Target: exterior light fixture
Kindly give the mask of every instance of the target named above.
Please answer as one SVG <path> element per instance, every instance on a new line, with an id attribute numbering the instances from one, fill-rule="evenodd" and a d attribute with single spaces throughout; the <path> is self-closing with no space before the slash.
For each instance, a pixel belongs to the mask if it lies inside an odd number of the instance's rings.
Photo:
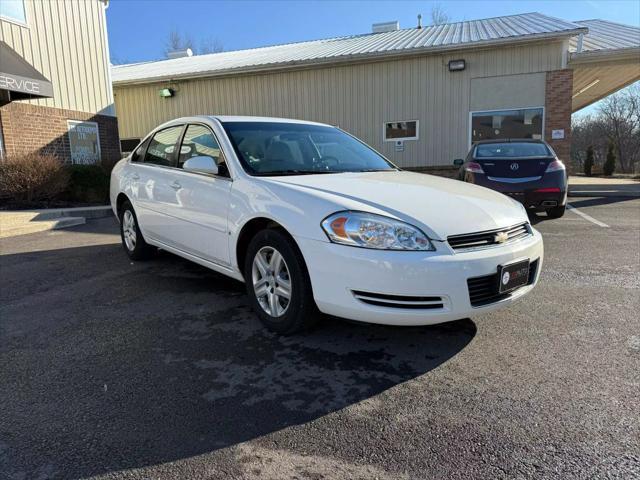
<path id="1" fill-rule="evenodd" d="M 164 88 L 159 90 L 159 96 L 163 98 L 173 97 L 175 93 L 175 92 L 173 89 L 169 88 Z"/>
<path id="2" fill-rule="evenodd" d="M 448 63 L 448 67 L 449 71 L 461 71 L 465 69 L 466 65 L 466 63 L 464 59 L 461 59 L 457 60 L 450 60 Z"/>

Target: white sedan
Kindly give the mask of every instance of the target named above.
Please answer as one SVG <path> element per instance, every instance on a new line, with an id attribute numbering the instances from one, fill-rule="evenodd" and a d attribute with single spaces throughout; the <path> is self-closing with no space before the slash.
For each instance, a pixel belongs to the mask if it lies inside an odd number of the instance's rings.
<path id="1" fill-rule="evenodd" d="M 120 222 L 124 249 L 133 260 L 145 259 L 158 247 L 246 283 L 249 299 L 261 321 L 271 330 L 286 334 L 311 326 L 320 312 L 353 320 L 394 325 L 425 325 L 455 320 L 506 307 L 530 292 L 539 278 L 543 257 L 542 236 L 531 226 L 522 204 L 492 190 L 458 181 L 401 170 L 359 140 L 337 128 L 318 123 L 259 117 L 198 116 L 177 119 L 159 126 L 144 139 L 131 155 L 119 162 L 112 171 L 110 193 L 112 207 Z"/>

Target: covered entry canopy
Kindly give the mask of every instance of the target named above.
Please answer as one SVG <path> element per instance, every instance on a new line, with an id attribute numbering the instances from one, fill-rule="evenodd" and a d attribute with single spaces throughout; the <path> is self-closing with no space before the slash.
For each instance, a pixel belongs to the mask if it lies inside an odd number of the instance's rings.
<path id="1" fill-rule="evenodd" d="M 603 20 L 587 20 L 572 22 L 588 28 L 590 32 L 572 38 L 570 45 L 569 67 L 574 69 L 572 111 L 577 111 L 611 94 L 640 79 L 640 28 L 625 25 Z"/>
<path id="2" fill-rule="evenodd" d="M 35 98 L 53 97 L 53 87 L 50 81 L 4 42 L 0 40 L 0 106 L 15 100 Z"/>

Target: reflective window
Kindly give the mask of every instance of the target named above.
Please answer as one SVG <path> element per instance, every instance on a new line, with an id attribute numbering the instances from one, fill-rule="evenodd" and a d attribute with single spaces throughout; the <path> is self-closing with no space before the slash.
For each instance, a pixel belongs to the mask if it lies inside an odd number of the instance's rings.
<path id="1" fill-rule="evenodd" d="M 154 164 L 166 166 L 175 166 L 174 156 L 174 152 L 181 133 L 184 126 L 180 125 L 178 126 L 170 127 L 162 130 L 155 133 L 150 142 L 146 154 L 144 162 Z"/>
<path id="2" fill-rule="evenodd" d="M 480 140 L 509 138 L 536 139 L 542 139 L 543 127 L 543 108 L 531 108 L 527 109 L 476 112 L 472 113 L 472 143 Z"/>
<path id="3" fill-rule="evenodd" d="M 291 175 L 372 171 L 392 171 L 396 168 L 373 150 L 360 141 L 336 128 L 318 125 L 277 122 L 227 122 L 223 125 L 245 170 L 252 175 Z"/>
<path id="4" fill-rule="evenodd" d="M 495 143 L 481 144 L 476 147 L 474 158 L 490 158 L 494 159 L 505 158 L 547 157 L 551 156 L 551 152 L 543 143 L 525 142 L 511 142 L 507 143 Z"/>
<path id="5" fill-rule="evenodd" d="M 26 24 L 26 17 L 24 1 L 22 0 L 2 0 L 0 3 L 0 17 Z"/>
<path id="6" fill-rule="evenodd" d="M 399 121 L 397 122 L 391 122 L 385 123 L 384 134 L 384 140 L 401 140 L 418 139 L 418 121 Z"/>
<path id="7" fill-rule="evenodd" d="M 218 166 L 220 175 L 227 175 L 227 170 L 225 160 L 218 143 L 212 132 L 206 126 L 200 125 L 189 125 L 185 133 L 181 148 L 178 167 L 182 168 L 183 164 L 190 158 L 196 156 L 208 156 L 214 159 Z"/>

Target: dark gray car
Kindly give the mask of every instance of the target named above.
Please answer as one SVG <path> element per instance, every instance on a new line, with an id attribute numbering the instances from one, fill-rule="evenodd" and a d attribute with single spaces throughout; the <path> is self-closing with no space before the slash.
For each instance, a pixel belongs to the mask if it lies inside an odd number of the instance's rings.
<path id="1" fill-rule="evenodd" d="M 480 185 L 498 191 L 519 201 L 528 209 L 538 212 L 545 211 L 549 217 L 558 218 L 564 215 L 567 195 L 567 175 L 565 167 L 553 150 L 547 143 L 541 140 L 518 139 L 483 140 L 474 144 L 465 160 L 455 159 L 454 165 L 460 166 L 459 180 Z"/>

